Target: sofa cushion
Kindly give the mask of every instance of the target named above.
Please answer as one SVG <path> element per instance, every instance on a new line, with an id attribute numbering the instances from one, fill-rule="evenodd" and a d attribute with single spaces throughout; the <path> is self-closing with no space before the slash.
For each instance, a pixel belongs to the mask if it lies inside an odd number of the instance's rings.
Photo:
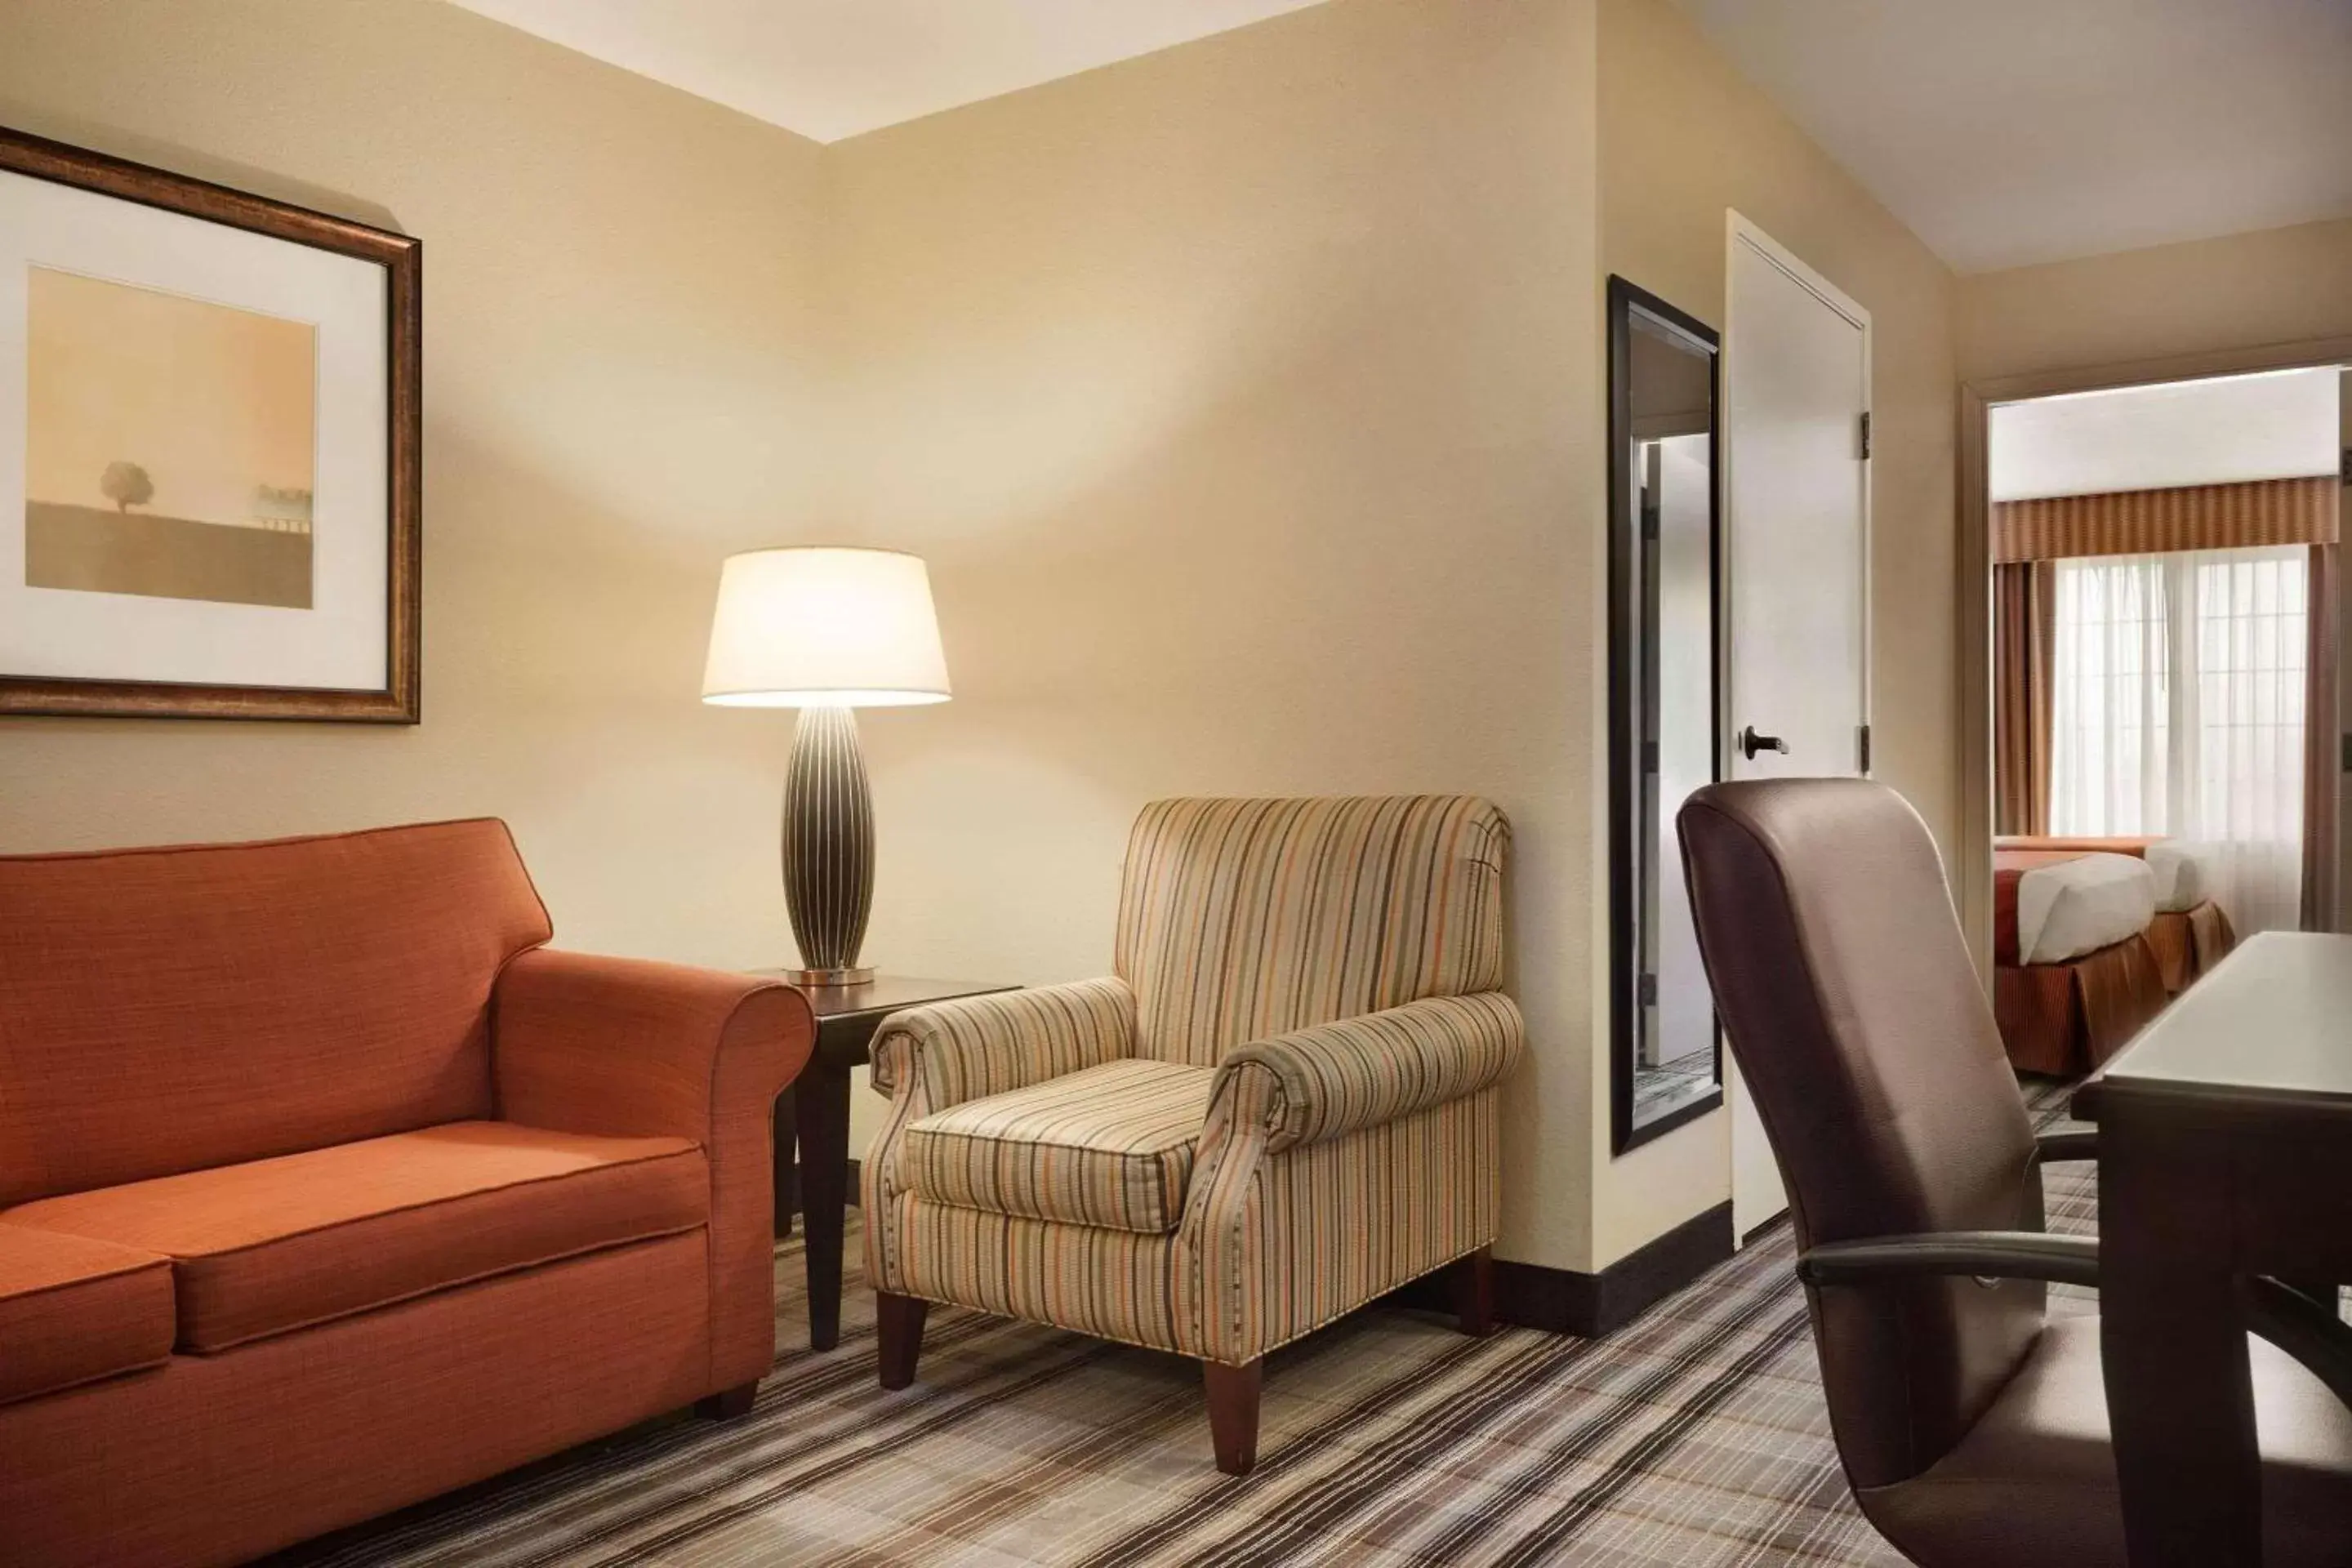
<path id="1" fill-rule="evenodd" d="M 1098 1065 L 1013 1091 L 969 1101 L 913 1121 L 906 1131 L 902 1158 L 909 1189 L 925 1200 L 1031 1218 L 1148 1233 L 1172 1230 L 1181 1213 L 1197 1143 L 1205 1120 L 1215 1069 L 1153 1060 L 1126 1059 Z"/>
<path id="2" fill-rule="evenodd" d="M 0 1224 L 0 1404 L 160 1363 L 170 1355 L 173 1336 L 173 1284 L 168 1258 L 93 1239 Z"/>
<path id="3" fill-rule="evenodd" d="M 709 1173 L 701 1149 L 688 1139 L 588 1136 L 491 1121 L 469 1121 L 41 1201 L 0 1214 L 0 1220 L 124 1245 L 170 1258 L 175 1276 L 178 1347 L 209 1352 L 446 1288 L 604 1247 L 696 1228 L 707 1221 Z"/>
<path id="4" fill-rule="evenodd" d="M 549 921 L 502 823 L 473 820 L 258 844 L 0 858 L 0 1206 L 492 1114 L 487 1014 L 495 976 L 511 955 L 547 940 Z"/>

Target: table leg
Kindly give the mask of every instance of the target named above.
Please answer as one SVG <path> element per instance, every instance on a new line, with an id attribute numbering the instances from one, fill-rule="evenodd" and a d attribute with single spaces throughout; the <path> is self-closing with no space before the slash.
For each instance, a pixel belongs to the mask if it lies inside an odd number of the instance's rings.
<path id="1" fill-rule="evenodd" d="M 794 1085 L 799 1187 L 806 1257 L 811 1346 L 817 1351 L 831 1351 L 838 1341 L 848 1153 L 849 1084 L 847 1069 L 814 1058 Z"/>
<path id="2" fill-rule="evenodd" d="M 793 1216 L 798 1203 L 794 1170 L 796 1163 L 796 1103 L 793 1089 L 787 1087 L 776 1099 L 772 1125 L 772 1235 L 779 1239 L 789 1237 L 793 1229 Z"/>
<path id="3" fill-rule="evenodd" d="M 2260 1476 L 2241 1283 L 2232 1268 L 2230 1162 L 2204 1140 L 2156 1126 L 2139 1127 L 2118 1110 L 2102 1121 L 2100 1174 L 2101 1316 L 2104 1370 L 2132 1568 L 2260 1568 Z"/>

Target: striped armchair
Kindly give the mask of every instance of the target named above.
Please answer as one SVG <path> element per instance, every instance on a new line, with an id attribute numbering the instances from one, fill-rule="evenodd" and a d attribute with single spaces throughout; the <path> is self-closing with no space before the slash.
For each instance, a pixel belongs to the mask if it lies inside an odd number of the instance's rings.
<path id="1" fill-rule="evenodd" d="M 1490 1244 L 1496 1231 L 1498 1088 L 1523 1051 L 1520 1015 L 1498 986 L 1507 821 L 1492 804 L 1468 797 L 1160 801 L 1136 822 L 1125 865 L 1113 977 L 957 1001 L 894 1015 L 876 1036 L 871 1080 L 891 1109 L 861 1168 L 868 1272 L 878 1291 L 881 1383 L 896 1389 L 912 1381 L 928 1302 L 948 1302 L 1201 1359 L 1218 1467 L 1241 1475 L 1254 1463 L 1261 1357 L 1394 1288 L 1452 1264 L 1465 1331 L 1486 1331 Z"/>

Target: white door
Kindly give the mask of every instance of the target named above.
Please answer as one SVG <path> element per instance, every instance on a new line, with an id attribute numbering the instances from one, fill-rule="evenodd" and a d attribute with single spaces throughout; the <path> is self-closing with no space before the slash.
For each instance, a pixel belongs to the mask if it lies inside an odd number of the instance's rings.
<path id="1" fill-rule="evenodd" d="M 1728 760 L 1731 777 L 1852 775 L 1867 771 L 1869 501 L 1866 454 L 1870 345 L 1868 314 L 1736 213 L 1730 224 L 1723 388 L 1727 511 Z M 1787 1198 L 1761 1125 L 1727 1051 L 1734 1229 L 1741 1238 L 1787 1208 Z"/>

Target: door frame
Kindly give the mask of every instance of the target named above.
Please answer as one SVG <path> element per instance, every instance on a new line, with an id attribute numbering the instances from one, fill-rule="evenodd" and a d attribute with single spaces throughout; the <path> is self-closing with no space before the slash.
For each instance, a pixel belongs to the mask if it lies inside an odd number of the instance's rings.
<path id="1" fill-rule="evenodd" d="M 1738 248 L 1744 244 L 1861 332 L 1862 362 L 1861 413 L 1867 420 L 1874 404 L 1874 343 L 1870 311 L 1736 209 L 1727 209 L 1723 348 L 1718 374 L 1724 400 L 1721 463 L 1722 546 L 1718 570 L 1727 584 L 1738 568 L 1738 527 L 1732 500 L 1738 446 L 1729 417 L 1728 392 L 1740 343 L 1733 283 Z M 1861 535 L 1861 725 L 1872 726 L 1874 698 L 1874 473 L 1868 451 L 1862 452 Z M 1780 1206 L 1759 1223 L 1748 1224 L 1739 1206 L 1739 1122 L 1743 1109 L 1755 1117 L 1734 1058 L 1727 1051 L 1721 1056 L 1726 1112 L 1724 1136 L 1736 1230 L 1734 1245 L 1743 1247 L 1779 1220 L 1788 1210 L 1785 1191 Z M 1737 768 L 1733 729 L 1740 711 L 1732 651 L 1737 640 L 1735 597 L 1724 592 L 1719 676 L 1725 733 L 1722 742 L 1727 773 Z M 1856 773 L 1866 776 L 1860 736 L 1856 735 Z"/>
<path id="2" fill-rule="evenodd" d="M 2268 371 L 2352 365 L 2352 337 L 2333 337 L 1961 381 L 1958 398 L 1958 664 L 1960 732 L 1958 748 L 1960 820 L 1953 875 L 1963 927 L 1985 991 L 1993 988 L 1992 805 L 1994 784 L 1989 416 L 1992 405 L 2054 395 L 2119 389 Z"/>

